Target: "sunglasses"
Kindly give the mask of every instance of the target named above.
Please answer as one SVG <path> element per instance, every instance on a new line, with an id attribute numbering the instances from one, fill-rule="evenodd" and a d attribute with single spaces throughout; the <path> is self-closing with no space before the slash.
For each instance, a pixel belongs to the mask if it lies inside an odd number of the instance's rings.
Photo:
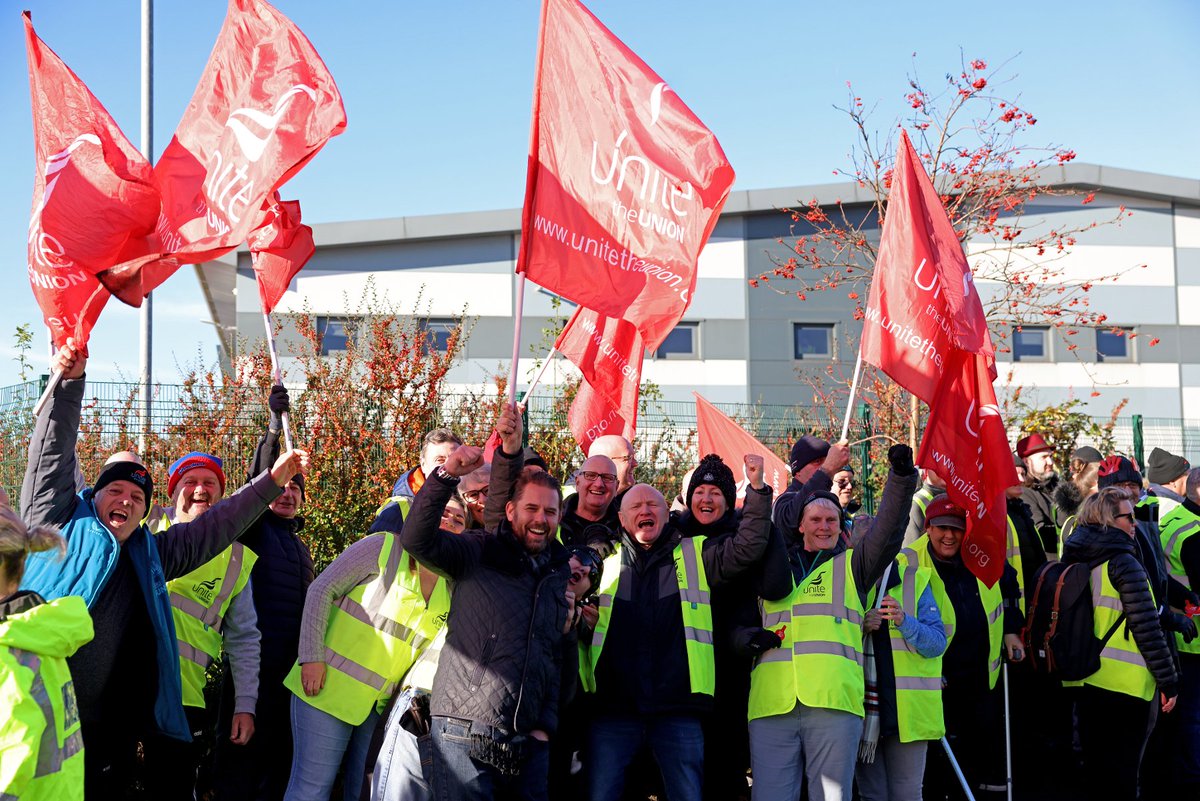
<path id="1" fill-rule="evenodd" d="M 1133 522 L 1135 516 L 1131 513 L 1122 513 L 1115 515 L 1115 519 L 1121 519 L 1126 518 Z"/>

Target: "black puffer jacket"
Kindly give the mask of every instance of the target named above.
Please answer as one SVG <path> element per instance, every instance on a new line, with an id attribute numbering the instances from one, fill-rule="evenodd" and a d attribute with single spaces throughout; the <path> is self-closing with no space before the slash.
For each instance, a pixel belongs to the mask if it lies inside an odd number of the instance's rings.
<path id="1" fill-rule="evenodd" d="M 538 728 L 552 734 L 557 727 L 562 678 L 575 676 L 578 663 L 564 664 L 577 656 L 574 635 L 563 635 L 567 611 L 565 594 L 570 573 L 567 550 L 553 539 L 540 556 L 531 559 L 504 520 L 494 533 L 473 529 L 456 536 L 439 530 L 442 510 L 458 483 L 438 469 L 417 492 L 401 535 L 404 548 L 425 566 L 455 582 L 448 622 L 447 637 L 432 690 L 431 709 L 432 715 L 460 718 L 490 725 L 508 734 L 526 734 Z M 521 455 L 509 458 L 498 449 L 493 458 L 492 489 L 501 494 L 509 493 L 523 462 Z"/>
<path id="2" fill-rule="evenodd" d="M 1126 624 L 1115 633 L 1113 637 L 1132 636 L 1159 688 L 1169 698 L 1176 694 L 1177 676 L 1171 651 L 1159 622 L 1159 615 L 1150 590 L 1146 571 L 1138 557 L 1134 540 L 1124 532 L 1116 528 L 1091 526 L 1080 524 L 1064 546 L 1062 557 L 1064 563 L 1086 563 L 1091 569 L 1107 562 L 1108 577 L 1120 596 L 1123 609 L 1126 615 Z"/>

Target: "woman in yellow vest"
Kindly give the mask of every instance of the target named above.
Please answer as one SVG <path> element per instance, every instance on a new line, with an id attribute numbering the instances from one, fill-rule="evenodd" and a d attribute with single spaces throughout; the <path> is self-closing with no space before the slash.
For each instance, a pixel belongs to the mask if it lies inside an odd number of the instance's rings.
<path id="1" fill-rule="evenodd" d="M 346 801 L 358 801 L 372 735 L 381 714 L 405 673 L 444 625 L 450 602 L 446 581 L 421 567 L 403 550 L 396 534 L 388 532 L 365 537 L 348 547 L 310 586 L 306 599 L 299 644 L 299 660 L 283 682 L 292 692 L 292 727 L 295 749 L 285 801 L 327 801 L 340 767 L 343 771 L 343 794 Z"/>
<path id="2" fill-rule="evenodd" d="M 1112 633 L 1100 654 L 1100 670 L 1074 685 L 1075 702 L 1086 776 L 1092 787 L 1089 797 L 1133 801 L 1138 797 L 1139 772 L 1143 754 L 1159 710 L 1170 712 L 1176 701 L 1177 676 L 1171 651 L 1161 626 L 1146 570 L 1138 559 L 1135 532 L 1134 506 L 1124 489 L 1106 488 L 1086 500 L 1080 510 L 1078 527 L 1064 545 L 1063 563 L 1085 563 L 1091 568 L 1094 632 L 1099 640 Z"/>
<path id="3" fill-rule="evenodd" d="M 64 549 L 64 542 L 54 529 L 42 525 L 29 530 L 7 503 L 7 496 L 0 489 L 0 799 L 75 801 L 84 798 L 83 744 L 73 688 L 66 658 L 94 636 L 92 622 L 82 597 L 69 595 L 47 603 L 34 591 L 18 591 L 27 553 Z"/>

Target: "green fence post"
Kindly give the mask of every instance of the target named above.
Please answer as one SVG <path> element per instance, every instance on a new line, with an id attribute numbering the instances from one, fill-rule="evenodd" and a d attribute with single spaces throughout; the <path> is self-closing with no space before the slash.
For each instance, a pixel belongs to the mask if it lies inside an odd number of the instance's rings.
<path id="1" fill-rule="evenodd" d="M 861 450 L 860 457 L 861 472 L 860 484 L 862 488 L 862 500 L 864 511 L 872 516 L 875 512 L 875 490 L 872 478 L 871 443 L 867 438 L 872 435 L 870 409 L 866 403 L 861 403 L 859 407 L 859 416 L 861 423 L 861 438 L 865 440 L 860 445 Z"/>
<path id="2" fill-rule="evenodd" d="M 1145 471 L 1144 450 L 1144 440 L 1143 417 L 1140 413 L 1132 415 L 1132 423 L 1133 447 L 1134 457 L 1141 470 Z"/>
<path id="3" fill-rule="evenodd" d="M 519 390 L 516 394 L 516 400 L 521 410 L 523 434 L 522 435 L 522 446 L 529 446 L 529 412 L 528 405 L 520 406 L 521 402 L 525 399 L 526 390 Z"/>

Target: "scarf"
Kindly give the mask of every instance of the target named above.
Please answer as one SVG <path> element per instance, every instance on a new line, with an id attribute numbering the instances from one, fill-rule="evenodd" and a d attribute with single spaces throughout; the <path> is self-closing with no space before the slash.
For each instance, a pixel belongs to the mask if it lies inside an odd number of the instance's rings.
<path id="1" fill-rule="evenodd" d="M 878 680 L 874 648 L 874 637 L 870 634 L 865 634 L 863 647 L 865 688 L 863 733 L 860 740 L 859 753 L 859 760 L 868 764 L 874 761 L 881 728 Z M 879 609 L 885 595 L 892 565 L 889 564 L 880 582 L 874 609 Z"/>

